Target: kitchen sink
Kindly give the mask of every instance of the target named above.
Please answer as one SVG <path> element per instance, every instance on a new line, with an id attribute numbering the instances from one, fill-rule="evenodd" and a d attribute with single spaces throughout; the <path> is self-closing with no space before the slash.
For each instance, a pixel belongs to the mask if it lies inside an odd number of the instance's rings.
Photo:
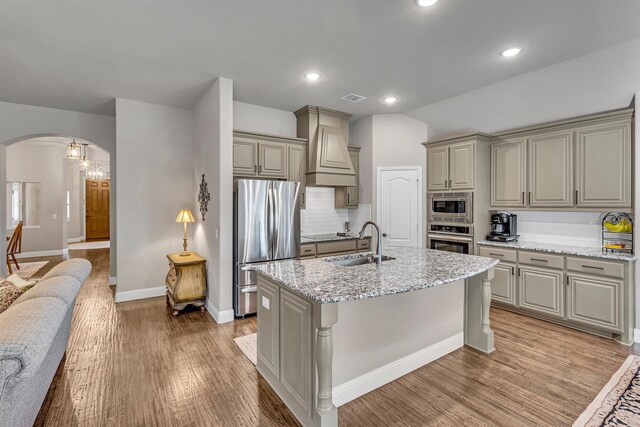
<path id="1" fill-rule="evenodd" d="M 328 259 L 325 261 L 335 265 L 344 266 L 346 267 L 351 266 L 355 266 L 369 264 L 373 264 L 377 261 L 370 255 L 362 255 L 364 256 L 350 257 L 348 258 Z M 382 261 L 393 260 L 396 258 L 382 255 Z"/>

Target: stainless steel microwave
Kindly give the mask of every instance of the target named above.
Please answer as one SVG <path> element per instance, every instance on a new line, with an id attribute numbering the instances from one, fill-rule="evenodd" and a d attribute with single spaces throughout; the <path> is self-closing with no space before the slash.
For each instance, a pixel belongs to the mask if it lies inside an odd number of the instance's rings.
<path id="1" fill-rule="evenodd" d="M 456 192 L 454 193 L 428 193 L 428 200 L 429 204 L 428 213 L 428 222 L 450 222 L 465 223 L 469 224 L 473 223 L 473 192 Z"/>

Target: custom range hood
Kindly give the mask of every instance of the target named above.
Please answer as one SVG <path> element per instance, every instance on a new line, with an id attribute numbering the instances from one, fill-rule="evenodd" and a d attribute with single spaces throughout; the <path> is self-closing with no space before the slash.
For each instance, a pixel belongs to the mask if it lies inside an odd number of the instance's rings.
<path id="1" fill-rule="evenodd" d="M 308 158 L 306 176 L 306 186 L 345 187 L 356 186 L 356 175 L 347 149 L 349 129 L 348 121 L 351 115 L 346 113 L 321 107 L 308 105 L 294 112 L 297 119 L 297 137 L 308 139 Z"/>

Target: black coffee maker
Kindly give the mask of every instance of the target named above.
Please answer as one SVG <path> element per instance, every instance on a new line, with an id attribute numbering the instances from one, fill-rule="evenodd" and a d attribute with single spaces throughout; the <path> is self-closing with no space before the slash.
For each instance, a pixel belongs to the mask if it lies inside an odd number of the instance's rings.
<path id="1" fill-rule="evenodd" d="M 504 212 L 499 212 L 491 215 L 491 232 L 486 238 L 491 241 L 503 241 L 501 242 L 517 241 L 518 236 L 517 233 L 517 215 Z"/>

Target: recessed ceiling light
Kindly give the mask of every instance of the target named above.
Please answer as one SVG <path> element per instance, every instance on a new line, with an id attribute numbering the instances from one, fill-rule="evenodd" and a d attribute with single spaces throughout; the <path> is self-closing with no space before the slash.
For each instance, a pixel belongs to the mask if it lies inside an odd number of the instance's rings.
<path id="1" fill-rule="evenodd" d="M 384 98 L 384 102 L 387 104 L 394 104 L 397 100 L 397 98 L 392 96 L 389 96 Z"/>
<path id="2" fill-rule="evenodd" d="M 521 53 L 523 49 L 524 48 L 518 47 L 512 47 L 502 51 L 500 55 L 504 57 L 512 57 L 517 55 Z"/>
<path id="3" fill-rule="evenodd" d="M 317 81 L 320 77 L 320 75 L 316 72 L 310 72 L 305 75 L 305 76 L 307 80 L 312 81 Z"/>
<path id="4" fill-rule="evenodd" d="M 417 4 L 422 7 L 428 7 L 433 5 L 437 3 L 439 1 L 437 0 L 417 0 Z"/>

